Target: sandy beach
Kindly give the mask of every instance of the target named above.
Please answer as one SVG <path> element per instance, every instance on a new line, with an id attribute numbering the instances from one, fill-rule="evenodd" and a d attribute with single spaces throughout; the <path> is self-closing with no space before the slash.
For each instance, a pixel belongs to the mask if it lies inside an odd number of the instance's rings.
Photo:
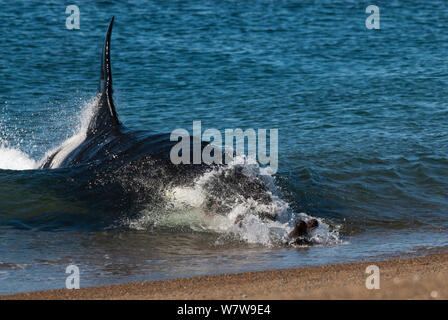
<path id="1" fill-rule="evenodd" d="M 434 254 L 422 257 L 357 263 L 328 265 L 323 266 L 241 273 L 194 277 L 150 282 L 141 282 L 99 287 L 82 288 L 78 290 L 61 289 L 0 296 L 0 299 L 448 299 L 448 254 Z M 379 266 L 380 273 L 380 289 L 366 289 L 366 283 L 367 276 L 366 268 L 371 265 Z"/>

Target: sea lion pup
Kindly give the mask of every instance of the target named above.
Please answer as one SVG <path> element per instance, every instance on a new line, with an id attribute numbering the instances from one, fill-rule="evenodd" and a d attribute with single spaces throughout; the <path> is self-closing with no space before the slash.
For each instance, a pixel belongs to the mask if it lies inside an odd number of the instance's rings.
<path id="1" fill-rule="evenodd" d="M 319 224 L 317 220 L 316 219 L 312 219 L 306 222 L 300 219 L 296 221 L 294 229 L 288 236 L 292 239 L 292 243 L 291 241 L 290 244 L 296 244 L 300 245 L 307 244 L 311 244 L 311 242 L 307 237 L 311 231 L 312 229 L 317 228 Z"/>
<path id="2" fill-rule="evenodd" d="M 315 228 L 319 226 L 319 222 L 315 219 L 311 219 L 306 222 L 300 219 L 296 221 L 293 231 L 288 234 L 288 237 L 292 239 L 288 244 L 291 245 L 295 244 L 300 245 L 309 245 L 313 243 L 308 239 L 308 237 L 311 231 Z M 242 221 L 244 218 L 244 216 L 240 214 L 235 218 L 234 224 L 242 228 Z"/>

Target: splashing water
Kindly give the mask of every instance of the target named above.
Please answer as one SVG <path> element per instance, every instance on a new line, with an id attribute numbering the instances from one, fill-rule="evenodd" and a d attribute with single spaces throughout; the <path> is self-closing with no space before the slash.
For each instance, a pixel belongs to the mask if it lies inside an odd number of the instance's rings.
<path id="1" fill-rule="evenodd" d="M 37 167 L 37 163 L 32 159 L 25 153 L 18 148 L 10 145 L 9 141 L 4 139 L 0 137 L 0 169 L 9 170 L 28 170 L 33 169 Z M 8 131 L 3 127 L 2 121 L 0 121 L 0 132 L 1 136 L 10 136 L 4 131 Z"/>
<path id="2" fill-rule="evenodd" d="M 37 169 L 47 157 L 58 149 L 64 149 L 56 156 L 58 161 L 54 161 L 55 165 L 52 167 L 56 169 L 64 157 L 72 151 L 85 139 L 87 128 L 94 111 L 94 106 L 97 101 L 97 97 L 94 97 L 83 104 L 82 110 L 75 122 L 76 124 L 73 128 L 71 135 L 71 137 L 66 140 L 59 146 L 46 152 L 43 158 L 39 160 L 35 160 L 26 153 L 20 149 L 20 146 L 12 147 L 9 142 L 2 139 L 0 139 L 0 169 L 9 170 L 28 170 Z"/>
<path id="3" fill-rule="evenodd" d="M 85 140 L 88 127 L 90 120 L 94 113 L 94 107 L 97 103 L 99 97 L 94 97 L 85 103 L 78 119 L 78 122 L 73 131 L 71 137 L 66 140 L 59 146 L 47 152 L 43 158 L 39 161 L 39 166 L 45 161 L 47 157 L 56 152 L 59 148 L 61 151 L 57 153 L 52 163 L 51 168 L 58 168 L 67 155 L 71 153 L 75 149 Z"/>
<path id="4" fill-rule="evenodd" d="M 259 166 L 255 159 L 248 158 L 244 156 L 236 156 L 232 163 L 217 170 L 212 170 L 199 177 L 191 187 L 177 187 L 165 191 L 167 201 L 163 208 L 149 208 L 142 211 L 138 218 L 122 222 L 132 229 L 141 230 L 147 230 L 153 227 L 182 228 L 197 232 L 215 232 L 220 235 L 216 244 L 221 244 L 230 241 L 239 241 L 267 246 L 285 245 L 290 241 L 288 235 L 293 229 L 296 219 L 308 220 L 314 218 L 304 213 L 294 213 L 289 204 L 280 197 L 274 178 L 266 169 Z M 57 168 L 67 155 L 84 141 L 90 120 L 94 114 L 94 107 L 97 103 L 96 96 L 85 103 L 72 131 L 72 135 L 57 147 L 47 152 L 43 158 L 39 161 L 34 160 L 21 150 L 9 147 L 4 141 L 0 145 L 0 169 L 24 170 L 37 169 L 48 156 L 59 150 L 52 163 L 52 168 Z M 215 193 L 216 189 L 231 187 L 219 180 L 223 175 L 230 174 L 238 169 L 248 178 L 262 180 L 267 187 L 267 192 L 271 201 L 268 202 L 251 198 L 246 198 L 235 194 Z M 318 219 L 319 225 L 310 235 L 310 241 L 316 244 L 331 244 L 340 243 L 337 227 L 333 231 L 322 219 Z M 219 207 L 220 214 L 211 213 L 207 205 L 212 200 Z M 262 212 L 276 219 L 274 220 L 260 218 L 257 212 Z"/>
<path id="5" fill-rule="evenodd" d="M 143 210 L 138 218 L 123 222 L 132 229 L 143 230 L 153 227 L 182 228 L 186 227 L 193 231 L 200 232 L 216 232 L 220 234 L 216 244 L 222 244 L 233 240 L 266 246 L 276 246 L 288 244 L 291 239 L 287 236 L 293 229 L 296 219 L 308 220 L 314 218 L 304 213 L 296 213 L 292 211 L 288 203 L 279 197 L 273 176 L 267 174 L 256 162 L 243 156 L 238 156 L 230 164 L 217 170 L 211 170 L 196 180 L 192 187 L 178 187 L 165 191 L 168 201 L 163 209 L 156 212 L 151 208 Z M 244 175 L 254 178 L 262 178 L 267 186 L 272 199 L 268 204 L 249 198 L 229 206 L 231 208 L 223 214 L 212 214 L 208 212 L 206 206 L 207 198 L 211 196 L 209 188 L 211 184 L 218 183 L 217 179 L 223 172 L 229 172 L 243 166 Z M 332 229 L 323 219 L 317 219 L 320 226 L 312 231 L 309 239 L 312 243 L 323 245 L 340 243 L 339 237 L 338 226 Z M 276 216 L 276 220 L 264 219 L 260 218 L 257 212 L 267 212 L 272 216 Z M 232 199 L 218 199 L 218 202 L 232 201 Z"/>
<path id="6" fill-rule="evenodd" d="M 29 157 L 28 155 L 21 151 L 17 149 L 8 146 L 8 144 L 0 141 L 0 169 L 11 170 L 29 170 L 37 168 L 37 162 Z"/>

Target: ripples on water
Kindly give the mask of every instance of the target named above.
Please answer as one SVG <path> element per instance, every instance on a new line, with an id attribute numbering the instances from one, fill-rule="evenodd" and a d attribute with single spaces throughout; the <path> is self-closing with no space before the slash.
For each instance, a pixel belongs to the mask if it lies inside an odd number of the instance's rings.
<path id="1" fill-rule="evenodd" d="M 399 254 L 421 253 L 447 245 L 448 215 L 448 114 L 447 95 L 448 69 L 446 60 L 448 8 L 444 1 L 419 2 L 381 1 L 376 3 L 381 9 L 381 31 L 365 30 L 365 5 L 357 1 L 322 1 L 317 2 L 255 1 L 249 4 L 224 1 L 135 3 L 124 1 L 113 3 L 80 1 L 81 29 L 73 32 L 65 29 L 65 8 L 55 2 L 27 1 L 11 4 L 2 3 L 0 15 L 0 109 L 0 257 L 0 293 L 65 286 L 65 266 L 72 262 L 80 265 L 83 285 L 154 279 L 207 273 L 275 268 L 355 260 Z M 339 233 L 339 241 L 317 247 L 296 249 L 247 243 L 248 236 L 260 235 L 266 226 L 258 224 L 241 238 L 227 238 L 215 228 L 201 228 L 203 221 L 195 215 L 172 217 L 154 229 L 145 219 L 129 221 L 127 229 L 116 228 L 116 223 L 101 206 L 87 206 L 71 196 L 76 185 L 67 169 L 46 172 L 31 170 L 46 153 L 80 130 L 80 110 L 94 96 L 99 75 L 99 55 L 106 26 L 111 15 L 117 16 L 112 45 L 112 59 L 117 110 L 121 121 L 131 129 L 164 132 L 179 128 L 192 129 L 192 120 L 201 120 L 203 128 L 279 128 L 279 172 L 276 177 L 277 187 L 293 218 L 302 212 L 326 222 L 330 231 Z"/>

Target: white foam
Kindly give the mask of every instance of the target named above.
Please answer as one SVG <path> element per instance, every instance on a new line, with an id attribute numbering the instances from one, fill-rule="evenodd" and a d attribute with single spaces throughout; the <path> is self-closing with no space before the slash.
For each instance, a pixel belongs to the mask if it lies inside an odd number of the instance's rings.
<path id="1" fill-rule="evenodd" d="M 58 154 L 54 158 L 51 165 L 51 168 L 56 168 L 60 166 L 65 157 L 84 141 L 90 120 L 92 118 L 94 111 L 94 107 L 97 103 L 98 97 L 94 97 L 84 104 L 82 111 L 77 121 L 77 124 L 72 132 L 72 136 L 66 140 L 59 146 L 47 152 L 43 158 L 39 161 L 36 161 L 23 151 L 16 147 L 11 147 L 7 141 L 0 140 L 0 169 L 19 170 L 27 170 L 36 169 L 52 154 L 59 150 Z"/>
<path id="2" fill-rule="evenodd" d="M 29 157 L 28 155 L 21 151 L 17 149 L 9 147 L 5 144 L 3 142 L 0 146 L 0 169 L 15 170 L 29 170 L 37 168 L 37 162 Z"/>
<path id="3" fill-rule="evenodd" d="M 85 140 L 89 123 L 94 113 L 94 107 L 98 102 L 98 96 L 86 102 L 82 109 L 82 111 L 78 120 L 78 124 L 73 131 L 72 136 L 66 140 L 59 146 L 47 152 L 44 156 L 39 163 L 40 166 L 49 156 L 57 152 L 51 163 L 50 168 L 58 168 L 61 164 L 63 160 Z"/>
<path id="4" fill-rule="evenodd" d="M 212 231 L 220 234 L 216 244 L 225 243 L 229 238 L 253 244 L 260 244 L 266 246 L 273 246 L 282 245 L 289 242 L 288 234 L 293 230 L 294 223 L 298 219 L 307 220 L 314 218 L 304 213 L 294 213 L 289 204 L 278 196 L 273 176 L 266 175 L 256 162 L 242 156 L 236 158 L 232 163 L 225 167 L 207 172 L 202 176 L 190 187 L 176 187 L 166 192 L 168 202 L 165 208 L 160 209 L 148 208 L 142 211 L 140 217 L 127 222 L 128 226 L 135 229 L 143 230 L 149 226 L 174 227 L 188 228 L 194 231 Z M 268 203 L 262 203 L 250 198 L 231 206 L 230 210 L 223 215 L 210 213 L 206 210 L 205 202 L 207 198 L 207 184 L 211 182 L 225 170 L 233 170 L 238 166 L 243 166 L 243 173 L 250 177 L 262 178 L 268 186 L 271 193 L 272 201 Z M 340 243 L 338 230 L 332 230 L 326 222 L 318 218 L 319 226 L 311 232 L 310 239 L 313 243 L 323 245 Z M 260 218 L 255 212 L 266 212 L 278 217 L 275 221 Z M 236 217 L 240 218 L 239 222 L 235 223 Z"/>

